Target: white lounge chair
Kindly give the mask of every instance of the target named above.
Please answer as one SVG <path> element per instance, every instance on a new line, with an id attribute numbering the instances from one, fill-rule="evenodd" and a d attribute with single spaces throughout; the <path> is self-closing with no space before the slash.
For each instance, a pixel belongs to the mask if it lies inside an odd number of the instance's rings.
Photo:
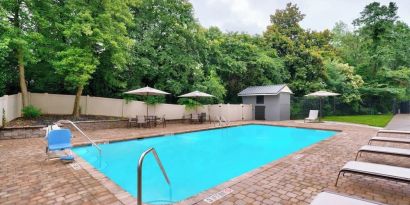
<path id="1" fill-rule="evenodd" d="M 339 172 L 338 176 L 336 180 L 335 186 L 337 186 L 338 180 L 341 174 L 348 173 L 358 174 L 380 178 L 393 180 L 403 182 L 410 182 L 410 168 L 408 168 L 386 165 L 373 163 L 354 161 L 348 161 L 344 166 Z"/>
<path id="2" fill-rule="evenodd" d="M 371 145 L 372 142 L 375 141 L 386 142 L 395 143 L 410 144 L 410 138 L 403 138 L 387 137 L 381 137 L 375 136 L 377 137 L 373 137 L 369 140 L 368 144 Z"/>
<path id="3" fill-rule="evenodd" d="M 379 130 L 376 135 L 377 137 L 380 133 L 395 134 L 406 134 L 410 135 L 410 131 L 398 130 L 393 130 L 381 129 L 383 130 Z"/>
<path id="4" fill-rule="evenodd" d="M 304 122 L 318 122 L 319 120 L 318 116 L 319 112 L 318 110 L 311 110 L 310 109 L 308 118 L 305 118 Z"/>
<path id="5" fill-rule="evenodd" d="M 344 195 L 338 193 L 326 192 L 320 192 L 314 199 L 310 204 L 311 205 L 384 205 L 384 204 L 376 202 L 358 198 Z"/>
<path id="6" fill-rule="evenodd" d="M 357 160 L 358 156 L 362 153 L 364 152 L 369 153 L 381 154 L 392 155 L 397 156 L 410 157 L 410 149 L 395 148 L 391 147 L 374 146 L 368 145 L 364 145 L 366 146 L 362 146 L 358 151 L 355 160 Z"/>

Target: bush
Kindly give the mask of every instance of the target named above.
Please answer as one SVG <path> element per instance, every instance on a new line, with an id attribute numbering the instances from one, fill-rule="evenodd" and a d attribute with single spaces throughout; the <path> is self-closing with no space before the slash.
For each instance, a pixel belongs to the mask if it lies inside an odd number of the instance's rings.
<path id="1" fill-rule="evenodd" d="M 202 107 L 202 104 L 199 102 L 191 99 L 185 98 L 181 98 L 178 100 L 178 104 L 183 105 L 185 105 L 186 110 L 193 110 L 199 107 Z"/>
<path id="2" fill-rule="evenodd" d="M 25 107 L 22 109 L 22 114 L 24 118 L 36 118 L 42 115 L 42 113 L 40 109 L 36 107 L 32 106 L 34 105 L 30 105 Z"/>

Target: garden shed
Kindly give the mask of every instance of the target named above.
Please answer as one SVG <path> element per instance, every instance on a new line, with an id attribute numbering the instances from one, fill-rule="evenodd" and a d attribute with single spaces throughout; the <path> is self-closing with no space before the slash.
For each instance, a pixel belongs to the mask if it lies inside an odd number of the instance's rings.
<path id="1" fill-rule="evenodd" d="M 252 86 L 247 88 L 243 90 L 237 95 L 243 98 L 242 99 L 243 104 L 253 104 L 253 119 L 258 120 L 268 120 L 273 121 L 290 120 L 290 95 L 293 94 L 289 87 L 285 84 L 280 84 L 278 85 Z"/>

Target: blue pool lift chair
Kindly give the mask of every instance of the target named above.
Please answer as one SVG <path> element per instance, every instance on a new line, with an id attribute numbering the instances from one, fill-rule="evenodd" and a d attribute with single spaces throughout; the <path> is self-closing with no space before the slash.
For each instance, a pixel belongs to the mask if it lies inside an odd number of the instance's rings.
<path id="1" fill-rule="evenodd" d="M 55 152 L 69 150 L 71 154 L 72 143 L 71 145 L 72 132 L 68 129 L 57 129 L 55 130 L 50 130 L 47 134 L 46 139 L 47 137 L 47 144 L 46 153 L 48 154 L 51 152 Z M 74 161 L 74 157 L 70 154 L 66 154 L 68 155 L 59 156 L 60 159 L 64 161 Z"/>

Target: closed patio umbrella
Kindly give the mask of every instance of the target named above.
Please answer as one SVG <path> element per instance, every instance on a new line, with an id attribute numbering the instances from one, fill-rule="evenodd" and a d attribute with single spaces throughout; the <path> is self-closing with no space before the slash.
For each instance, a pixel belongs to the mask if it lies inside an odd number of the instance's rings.
<path id="1" fill-rule="evenodd" d="M 177 97 L 184 98 L 196 98 L 194 99 L 198 100 L 198 98 L 204 97 L 206 98 L 213 97 L 215 96 L 202 92 L 198 91 L 194 91 L 189 93 L 187 93 L 179 96 Z M 197 112 L 197 107 L 196 109 L 196 114 Z"/>
<path id="2" fill-rule="evenodd" d="M 339 93 L 335 93 L 326 91 L 318 91 L 305 95 L 307 97 L 319 97 L 320 101 L 319 105 L 320 115 L 319 119 L 322 118 L 322 98 L 332 96 L 336 96 L 340 95 Z"/>
<path id="3" fill-rule="evenodd" d="M 160 96 L 169 94 L 171 94 L 157 89 L 146 86 L 146 87 L 133 90 L 125 92 L 125 94 L 131 94 L 145 96 Z M 148 115 L 148 104 L 146 104 L 147 108 L 147 117 Z"/>

